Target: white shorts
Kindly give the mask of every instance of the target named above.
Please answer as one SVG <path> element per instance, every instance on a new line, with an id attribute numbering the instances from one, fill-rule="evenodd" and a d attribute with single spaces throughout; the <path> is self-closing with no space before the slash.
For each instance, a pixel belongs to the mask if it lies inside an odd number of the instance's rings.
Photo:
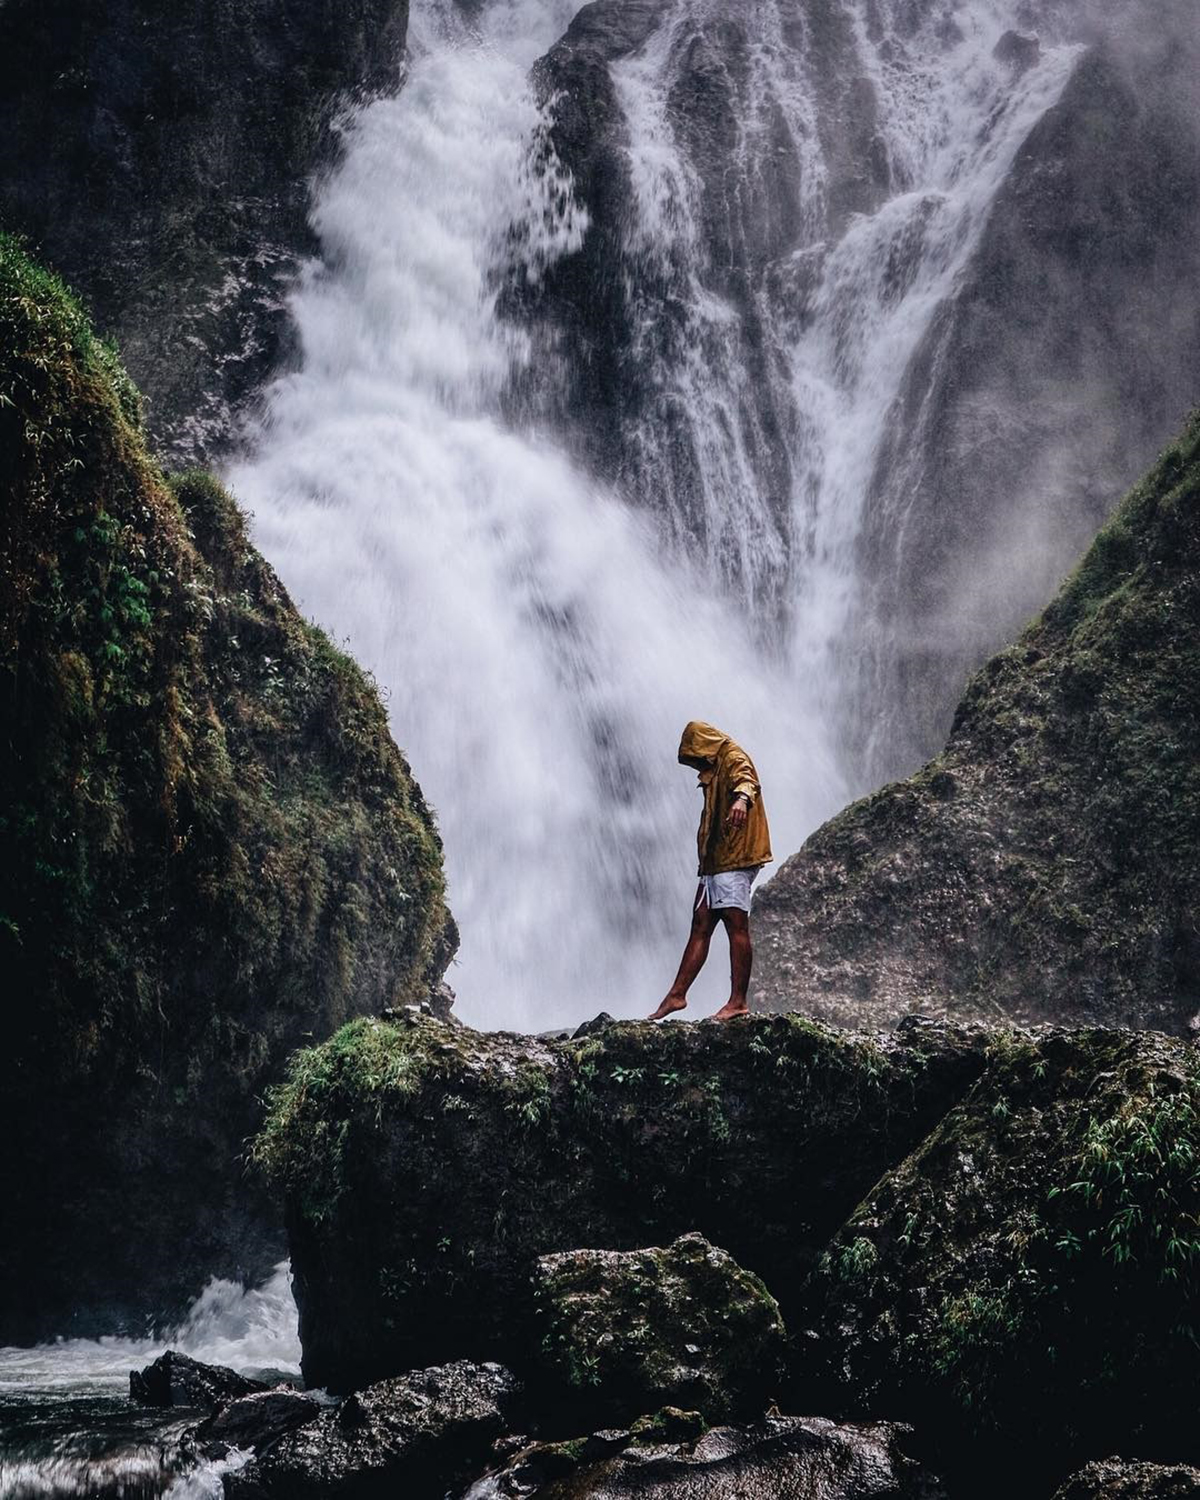
<path id="1" fill-rule="evenodd" d="M 705 902 L 710 910 L 734 908 L 749 912 L 751 901 L 751 886 L 763 866 L 752 867 L 699 877 L 701 888 L 697 895 L 695 909 Z"/>

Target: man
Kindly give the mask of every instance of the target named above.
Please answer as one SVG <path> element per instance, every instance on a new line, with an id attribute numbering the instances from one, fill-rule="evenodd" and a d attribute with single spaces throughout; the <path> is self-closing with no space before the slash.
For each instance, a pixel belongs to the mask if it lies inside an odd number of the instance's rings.
<path id="1" fill-rule="evenodd" d="M 729 737 L 707 723 L 692 720 L 683 731 L 678 754 L 679 763 L 696 769 L 705 800 L 698 830 L 699 877 L 689 938 L 673 985 L 650 1019 L 657 1020 L 686 1007 L 688 990 L 707 958 L 711 937 L 719 921 L 725 926 L 730 944 L 731 996 L 713 1019 L 725 1020 L 748 1012 L 747 993 L 752 961 L 749 919 L 751 885 L 763 865 L 772 859 L 768 826 L 756 770 L 749 756 Z"/>

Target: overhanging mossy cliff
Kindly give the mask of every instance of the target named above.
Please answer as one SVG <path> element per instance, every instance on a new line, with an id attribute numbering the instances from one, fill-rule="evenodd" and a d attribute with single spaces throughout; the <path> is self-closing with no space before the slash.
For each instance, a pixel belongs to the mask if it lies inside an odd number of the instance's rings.
<path id="1" fill-rule="evenodd" d="M 760 892 L 756 905 L 756 1003 L 851 1024 L 887 1025 L 909 1011 L 1183 1029 L 1200 1006 L 1200 484 L 1200 417 L 1123 502 L 1045 614 L 970 681 L 945 752 L 918 773 L 857 803 L 820 829 Z"/>
<path id="2" fill-rule="evenodd" d="M 256 1099 L 293 1047 L 363 1012 L 430 993 L 452 953 L 456 936 L 444 903 L 440 844 L 432 816 L 393 741 L 374 687 L 353 662 L 301 616 L 251 544 L 234 501 L 203 473 L 165 481 L 145 451 L 136 392 L 66 290 L 0 238 L 0 556 L 0 784 L 0 964 L 6 977 L 4 1114 L 6 1231 L 0 1341 L 123 1320 L 170 1307 L 216 1272 L 257 1271 L 279 1243 L 259 1194 L 241 1183 L 240 1144 L 256 1123 Z"/>

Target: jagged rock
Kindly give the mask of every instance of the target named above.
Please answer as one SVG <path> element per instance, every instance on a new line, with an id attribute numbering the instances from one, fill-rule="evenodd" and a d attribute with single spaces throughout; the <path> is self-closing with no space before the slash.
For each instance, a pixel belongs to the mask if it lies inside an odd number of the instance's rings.
<path id="1" fill-rule="evenodd" d="M 827 1500 L 944 1500 L 942 1485 L 905 1452 L 908 1430 L 893 1424 L 840 1425 L 823 1418 L 776 1417 L 754 1428 L 717 1427 L 690 1441 L 673 1440 L 635 1444 L 607 1456 L 597 1453 L 595 1439 L 535 1447 L 518 1456 L 503 1470 L 484 1479 L 469 1489 L 462 1500 L 495 1500 L 520 1495 L 535 1500 L 726 1500 L 777 1500 L 790 1496 Z"/>
<path id="2" fill-rule="evenodd" d="M 308 1425 L 282 1438 L 264 1456 L 225 1480 L 229 1500 L 257 1500 L 263 1496 L 284 1500 L 349 1500 L 367 1496 L 405 1495 L 439 1497 L 482 1465 L 492 1444 L 505 1431 L 508 1409 L 518 1389 L 514 1376 L 497 1365 L 462 1362 L 414 1372 L 361 1389 Z"/>
<path id="3" fill-rule="evenodd" d="M 550 1043 L 424 1021 L 411 1025 L 359 1021 L 295 1060 L 290 1083 L 275 1095 L 255 1153 L 285 1193 L 307 1381 L 343 1391 L 413 1365 L 460 1357 L 493 1357 L 519 1368 L 535 1358 L 531 1276 L 538 1257 L 579 1247 L 619 1249 L 658 1244 L 695 1229 L 765 1280 L 787 1319 L 802 1281 L 834 1231 L 883 1171 L 907 1154 L 983 1069 L 988 1032 L 922 1025 L 876 1039 L 835 1034 L 795 1016 L 752 1017 L 726 1027 L 618 1023 L 579 1041 Z"/>
<path id="4" fill-rule="evenodd" d="M 1006 63 L 1018 73 L 1025 71 L 1039 60 L 1041 48 L 1038 36 L 1023 34 L 1014 30 L 1009 30 L 1002 35 L 993 50 L 993 56 L 998 60 Z"/>
<path id="5" fill-rule="evenodd" d="M 608 1013 L 602 1011 L 595 1017 L 580 1024 L 572 1034 L 572 1039 L 580 1039 L 597 1033 L 604 1030 L 608 1026 L 614 1023 L 614 1018 Z"/>
<path id="6" fill-rule="evenodd" d="M 149 1316 L 174 1323 L 213 1275 L 242 1282 L 266 1278 L 285 1250 L 278 1208 L 245 1169 L 244 1144 L 261 1119 L 261 1097 L 295 1047 L 381 1005 L 424 997 L 438 981 L 455 946 L 434 819 L 393 740 L 376 690 L 356 665 L 303 617 L 249 540 L 245 518 L 217 483 L 195 470 L 167 482 L 148 455 L 134 387 L 71 295 L 0 235 L 0 719 L 9 729 L 0 739 L 0 966 L 11 994 L 38 998 L 7 1009 L 9 1074 L 0 1098 L 0 1192 L 11 1213 L 0 1247 L 0 1343 L 144 1330 Z"/>
<path id="7" fill-rule="evenodd" d="M 1055 1493 L 1053 1500 L 1196 1500 L 1200 1495 L 1200 1469 L 1178 1465 L 1162 1465 L 1141 1461 L 1129 1461 L 1113 1458 L 1091 1463 L 1063 1484 Z"/>
<path id="8" fill-rule="evenodd" d="M 1195 420 L 1118 509 L 1046 613 L 970 682 L 944 753 L 915 775 L 853 805 L 817 831 L 756 896 L 754 1003 L 846 1023 L 892 1024 L 907 1012 L 1184 1029 L 1200 1001 L 1200 806 L 1200 586 L 1200 420 Z"/>
<path id="9" fill-rule="evenodd" d="M 321 1413 L 322 1407 L 312 1396 L 285 1385 L 265 1390 L 257 1390 L 232 1401 L 218 1410 L 196 1430 L 196 1441 L 206 1444 L 218 1443 L 242 1449 L 252 1448 L 261 1454 L 267 1446 L 288 1433 L 315 1420 Z"/>
<path id="10" fill-rule="evenodd" d="M 251 1379 L 225 1367 L 207 1364 L 174 1350 L 169 1350 L 141 1370 L 130 1372 L 130 1397 L 141 1404 L 157 1407 L 188 1407 L 213 1409 L 226 1403 L 267 1390 L 265 1382 Z"/>
<path id="11" fill-rule="evenodd" d="M 666 1247 L 626 1251 L 573 1250 L 539 1258 L 534 1278 L 545 1360 L 551 1372 L 591 1407 L 628 1417 L 664 1404 L 699 1411 L 711 1423 L 762 1410 L 764 1399 L 778 1389 L 787 1338 L 777 1305 L 760 1280 L 698 1234 L 687 1234 Z"/>
<path id="12" fill-rule="evenodd" d="M 884 1177 L 852 1215 L 822 1262 L 813 1292 L 824 1304 L 817 1323 L 848 1401 L 857 1410 L 892 1410 L 934 1434 L 974 1481 L 974 1493 L 1024 1494 L 1108 1447 L 1195 1464 L 1200 1458 L 1192 1398 L 1200 1378 L 1194 1311 L 1200 1303 L 1200 1075 L 1196 1045 L 1151 1034 L 1081 1031 L 1020 1038 L 996 1046 L 988 1071 L 909 1159 Z"/>

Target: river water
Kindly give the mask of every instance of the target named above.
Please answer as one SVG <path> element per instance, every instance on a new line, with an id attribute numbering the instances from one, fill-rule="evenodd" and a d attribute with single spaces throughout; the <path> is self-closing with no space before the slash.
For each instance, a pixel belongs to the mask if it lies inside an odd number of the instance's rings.
<path id="1" fill-rule="evenodd" d="M 0 1348 L 0 1500 L 44 1500 L 56 1496 L 95 1496 L 110 1500 L 134 1500 L 166 1494 L 174 1500 L 201 1500 L 222 1494 L 220 1473 L 239 1457 L 195 1467 L 179 1449 L 183 1429 L 199 1420 L 196 1413 L 142 1408 L 129 1400 L 129 1371 L 143 1367 L 168 1348 L 257 1377 L 298 1382 L 300 1349 L 288 1267 L 282 1263 L 263 1287 L 251 1290 L 216 1279 L 203 1291 L 180 1326 L 159 1338 L 135 1339 L 65 1340 L 28 1349 Z"/>

